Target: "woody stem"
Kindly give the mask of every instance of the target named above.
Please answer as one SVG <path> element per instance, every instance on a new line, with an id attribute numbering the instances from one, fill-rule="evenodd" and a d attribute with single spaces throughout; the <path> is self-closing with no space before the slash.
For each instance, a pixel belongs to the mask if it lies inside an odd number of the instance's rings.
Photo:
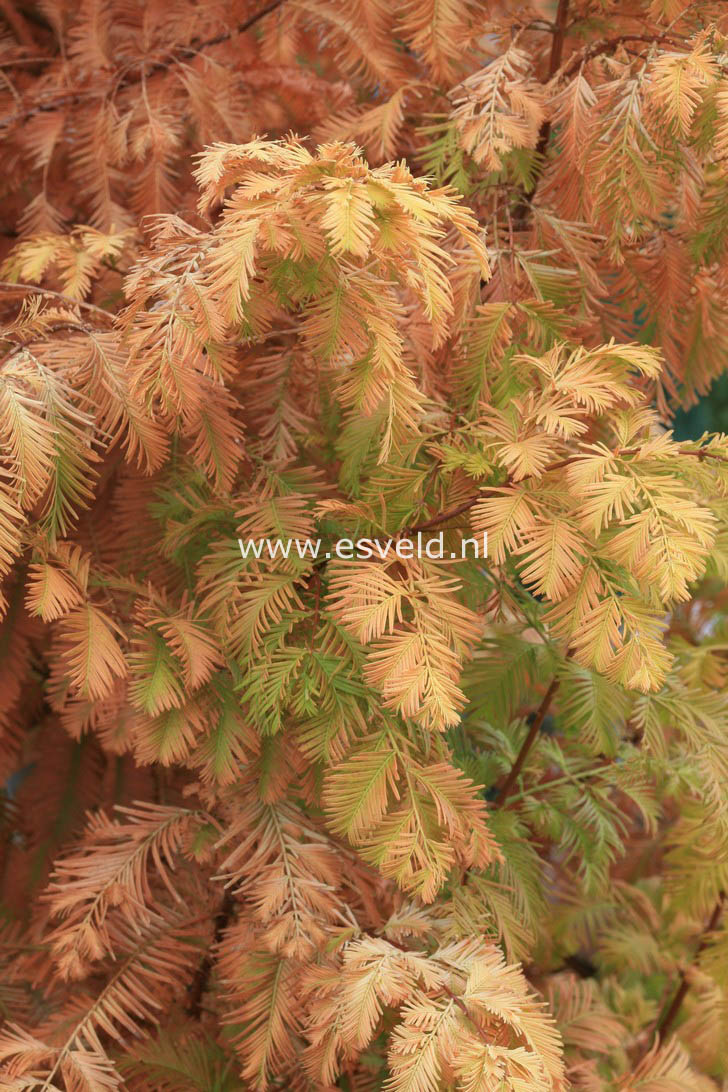
<path id="1" fill-rule="evenodd" d="M 528 733 L 523 743 L 516 759 L 506 779 L 498 793 L 495 803 L 498 807 L 507 799 L 519 775 L 528 754 L 536 739 L 548 712 L 553 698 L 560 685 L 560 680 L 554 676 L 534 717 Z"/>

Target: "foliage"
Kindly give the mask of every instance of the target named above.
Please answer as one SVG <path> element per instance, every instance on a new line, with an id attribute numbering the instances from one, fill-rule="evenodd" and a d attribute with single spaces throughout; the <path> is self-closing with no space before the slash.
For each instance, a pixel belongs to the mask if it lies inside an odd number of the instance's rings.
<path id="1" fill-rule="evenodd" d="M 0 112 L 3 136 L 0 421 L 0 1087 L 74 1092 L 272 1089 L 414 1092 L 716 1092 L 728 1082 L 728 705 L 728 437 L 718 433 L 677 440 L 670 424 L 723 374 L 728 343 L 728 16 L 718 0 L 541 0 L 528 6 L 497 0 L 228 0 L 0 1 Z M 444 556 L 243 556 L 238 539 L 402 539 L 443 534 Z M 488 557 L 461 556 L 461 541 L 486 533 Z"/>

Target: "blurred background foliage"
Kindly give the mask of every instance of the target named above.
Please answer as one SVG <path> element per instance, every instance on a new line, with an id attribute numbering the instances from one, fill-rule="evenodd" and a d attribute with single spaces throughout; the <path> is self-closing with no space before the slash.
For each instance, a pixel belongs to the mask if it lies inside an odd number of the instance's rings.
<path id="1" fill-rule="evenodd" d="M 674 416 L 674 433 L 677 440 L 699 439 L 705 432 L 728 432 L 728 371 L 714 382 L 709 392 L 688 410 L 681 410 Z"/>

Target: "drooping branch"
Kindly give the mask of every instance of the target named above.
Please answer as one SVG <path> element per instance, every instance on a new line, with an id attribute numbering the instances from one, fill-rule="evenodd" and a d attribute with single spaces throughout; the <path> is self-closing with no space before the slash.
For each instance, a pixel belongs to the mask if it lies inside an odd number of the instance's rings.
<path id="1" fill-rule="evenodd" d="M 555 78 L 571 78 L 582 65 L 600 55 L 609 55 L 615 52 L 619 46 L 628 42 L 643 42 L 651 45 L 656 44 L 680 46 L 682 42 L 673 36 L 665 34 L 625 34 L 593 42 L 579 51 L 562 66 L 564 46 L 569 12 L 569 0 L 559 0 L 559 5 L 554 26 L 550 57 L 546 81 L 548 83 Z M 530 187 L 523 191 L 514 211 L 515 219 L 525 220 L 545 165 L 545 156 L 551 133 L 551 122 L 547 119 L 542 123 L 536 148 L 536 168 Z"/>

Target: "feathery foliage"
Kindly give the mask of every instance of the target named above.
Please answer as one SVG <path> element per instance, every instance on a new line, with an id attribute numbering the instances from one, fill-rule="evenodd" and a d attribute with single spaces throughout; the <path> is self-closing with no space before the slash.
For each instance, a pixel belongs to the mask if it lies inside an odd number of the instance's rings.
<path id="1" fill-rule="evenodd" d="M 274 1092 L 567 1092 L 720 1092 L 728 1083 L 728 436 L 676 440 L 671 419 L 709 389 L 728 362 L 728 14 L 719 0 L 534 0 L 276 0 L 272 1 L 0 0 L 0 131 L 4 154 L 0 241 L 0 1088 L 71 1092 Z M 266 538 L 280 547 L 257 555 L 243 544 Z"/>

